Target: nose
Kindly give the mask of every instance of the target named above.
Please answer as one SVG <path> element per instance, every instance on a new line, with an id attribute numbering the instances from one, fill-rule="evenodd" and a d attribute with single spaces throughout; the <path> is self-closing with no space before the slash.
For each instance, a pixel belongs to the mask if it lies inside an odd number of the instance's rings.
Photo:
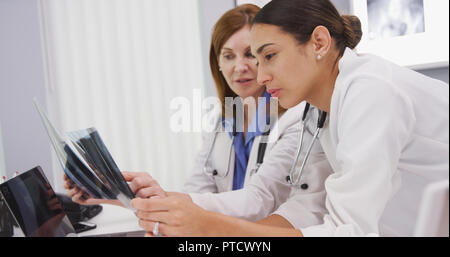
<path id="1" fill-rule="evenodd" d="M 272 80 L 272 76 L 265 71 L 265 70 L 260 67 L 258 67 L 257 76 L 257 83 L 261 85 L 266 85 Z"/>
<path id="2" fill-rule="evenodd" d="M 247 58 L 238 58 L 237 63 L 236 61 L 235 71 L 239 73 L 244 73 L 249 70 L 249 65 L 248 60 L 245 59 Z"/>

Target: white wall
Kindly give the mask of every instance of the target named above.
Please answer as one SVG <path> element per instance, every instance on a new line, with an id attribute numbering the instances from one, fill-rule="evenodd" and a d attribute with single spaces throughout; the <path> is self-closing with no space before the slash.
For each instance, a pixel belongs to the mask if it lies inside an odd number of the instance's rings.
<path id="1" fill-rule="evenodd" d="M 1 182 L 1 179 L 5 174 L 4 157 L 4 154 L 2 138 L 1 123 L 0 121 L 0 180 Z"/>
<path id="2" fill-rule="evenodd" d="M 6 172 L 9 177 L 16 171 L 24 172 L 38 165 L 42 167 L 49 180 L 52 181 L 52 175 L 50 171 L 51 150 L 47 136 L 32 103 L 32 98 L 36 96 L 45 109 L 45 91 L 39 22 L 37 0 L 0 0 L 0 122 L 2 126 L 4 153 Z"/>
<path id="3" fill-rule="evenodd" d="M 97 128 L 120 169 L 128 171 L 147 171 L 167 190 L 180 190 L 189 172 L 193 166 L 196 150 L 200 147 L 201 137 L 200 131 L 178 133 L 172 125 L 173 114 L 181 107 L 173 100 L 188 100 L 188 110 L 192 117 L 186 125 L 192 130 L 195 117 L 191 114 L 198 103 L 194 103 L 194 90 L 203 91 L 204 87 L 203 78 L 202 47 L 199 26 L 198 0 L 193 0 L 41 0 L 43 39 L 48 87 L 47 100 L 50 118 L 55 126 L 61 133 L 89 127 Z M 55 163 L 56 175 L 61 173 L 59 163 Z"/>
<path id="4" fill-rule="evenodd" d="M 350 12 L 350 2 L 347 0 L 332 0 L 333 3 L 338 10 L 341 14 L 349 14 Z"/>
<path id="5" fill-rule="evenodd" d="M 217 21 L 226 11 L 235 7 L 235 0 L 199 0 L 200 29 L 202 34 L 201 38 L 202 46 L 202 51 L 203 65 L 205 80 L 206 89 L 205 90 L 206 95 L 211 96 L 216 96 L 216 91 L 215 86 L 212 78 L 209 66 L 209 54 L 211 35 L 214 25 Z"/>

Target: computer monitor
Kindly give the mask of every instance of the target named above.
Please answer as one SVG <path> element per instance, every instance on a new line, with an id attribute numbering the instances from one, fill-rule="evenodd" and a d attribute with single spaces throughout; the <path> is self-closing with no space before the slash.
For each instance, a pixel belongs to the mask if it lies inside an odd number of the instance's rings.
<path id="1" fill-rule="evenodd" d="M 7 205 L 26 237 L 59 237 L 75 235 L 75 231 L 62 206 L 41 168 L 38 166 L 5 182 L 0 185 L 0 191 Z"/>

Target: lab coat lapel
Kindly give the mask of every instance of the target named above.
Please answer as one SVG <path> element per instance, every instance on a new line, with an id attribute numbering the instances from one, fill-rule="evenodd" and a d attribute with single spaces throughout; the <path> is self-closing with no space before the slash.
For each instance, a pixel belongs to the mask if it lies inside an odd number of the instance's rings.
<path id="1" fill-rule="evenodd" d="M 253 176 L 252 171 L 256 166 L 258 151 L 259 144 L 261 140 L 262 136 L 256 136 L 254 139 L 248 162 L 246 172 L 244 184 L 244 188 L 250 181 L 252 174 Z"/>
<path id="2" fill-rule="evenodd" d="M 336 142 L 334 142 L 333 137 L 332 135 L 329 127 L 330 125 L 328 120 L 321 131 L 319 137 L 319 141 L 324 152 L 327 157 L 329 163 L 333 170 L 338 170 L 339 166 L 339 165 L 336 159 Z"/>
<path id="3" fill-rule="evenodd" d="M 218 133 L 216 144 L 213 150 L 212 154 L 212 158 L 213 164 L 217 171 L 219 175 L 214 177 L 216 182 L 217 187 L 219 192 L 232 191 L 235 162 L 235 153 L 234 146 L 231 153 L 230 164 L 229 162 L 230 167 L 228 175 L 226 177 L 222 178 L 226 173 L 228 168 L 228 163 L 230 151 L 229 152 L 232 141 L 228 133 L 229 132 Z"/>

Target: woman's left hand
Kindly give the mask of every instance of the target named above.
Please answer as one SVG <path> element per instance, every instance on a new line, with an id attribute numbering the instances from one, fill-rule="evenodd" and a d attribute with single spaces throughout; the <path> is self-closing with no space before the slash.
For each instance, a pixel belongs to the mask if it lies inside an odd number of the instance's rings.
<path id="1" fill-rule="evenodd" d="M 165 236 L 205 236 L 208 230 L 208 212 L 193 203 L 191 199 L 187 194 L 175 193 L 171 193 L 167 198 L 154 198 L 146 199 L 136 198 L 131 201 L 131 206 L 136 209 L 136 215 L 139 219 L 139 225 L 148 232 L 146 236 L 153 236 L 152 232 L 156 222 L 159 222 L 159 233 Z"/>

